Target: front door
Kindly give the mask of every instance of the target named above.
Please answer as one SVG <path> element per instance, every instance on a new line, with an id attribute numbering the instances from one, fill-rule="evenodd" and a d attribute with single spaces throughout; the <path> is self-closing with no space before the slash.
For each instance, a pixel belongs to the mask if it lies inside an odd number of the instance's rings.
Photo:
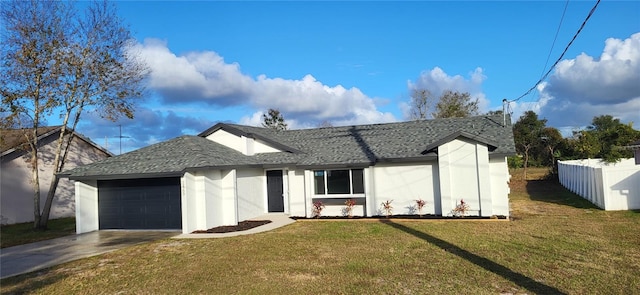
<path id="1" fill-rule="evenodd" d="M 268 205 L 268 212 L 284 212 L 284 205 L 283 182 L 283 175 L 281 170 L 270 170 L 266 172 L 267 176 L 267 183 Z"/>

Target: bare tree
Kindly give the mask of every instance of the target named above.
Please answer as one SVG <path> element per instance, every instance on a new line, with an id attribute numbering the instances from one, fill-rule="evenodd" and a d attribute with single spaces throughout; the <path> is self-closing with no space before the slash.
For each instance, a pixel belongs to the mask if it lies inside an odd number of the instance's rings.
<path id="1" fill-rule="evenodd" d="M 455 91 L 447 90 L 442 95 L 436 105 L 436 110 L 433 115 L 436 118 L 468 117 L 480 114 L 479 113 L 479 102 L 477 98 L 473 100 L 468 92 L 462 93 Z"/>
<path id="2" fill-rule="evenodd" d="M 262 119 L 263 117 L 263 121 L 262 126 L 268 128 L 278 130 L 280 131 L 289 129 L 288 128 L 288 126 L 283 116 L 278 109 L 269 109 L 267 114 L 263 114 Z"/>
<path id="3" fill-rule="evenodd" d="M 7 120 L 15 122 L 26 116 L 30 119 L 28 128 L 32 131 L 25 134 L 29 148 L 34 194 L 34 228 L 46 229 L 52 203 L 59 179 L 56 175 L 62 171 L 74 132 L 83 112 L 95 111 L 106 119 L 115 120 L 123 115 L 132 119 L 135 99 L 142 96 L 144 89 L 143 83 L 148 71 L 147 65 L 132 51 L 132 38 L 130 32 L 117 15 L 114 6 L 105 1 L 91 3 L 83 13 L 78 12 L 73 2 L 32 0 L 28 1 L 15 0 L 3 3 L 0 13 L 1 20 L 5 26 L 0 56 L 2 64 L 0 71 L 2 102 L 0 112 L 8 114 Z M 36 131 L 43 119 L 50 115 L 57 115 L 63 120 L 62 129 L 57 140 L 53 165 L 54 172 L 45 203 L 41 212 L 38 170 L 38 141 Z"/>
<path id="4" fill-rule="evenodd" d="M 326 120 L 325 120 L 321 122 L 316 126 L 320 128 L 334 127 L 332 123 L 330 121 Z"/>
<path id="5" fill-rule="evenodd" d="M 434 103 L 434 98 L 428 89 L 413 89 L 411 94 L 410 115 L 410 120 L 421 120 L 428 119 L 428 115 L 429 116 Z"/>

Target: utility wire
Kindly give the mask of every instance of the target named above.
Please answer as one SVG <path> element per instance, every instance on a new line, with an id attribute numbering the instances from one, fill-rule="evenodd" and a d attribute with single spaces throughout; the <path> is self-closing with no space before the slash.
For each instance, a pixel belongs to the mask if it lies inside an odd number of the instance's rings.
<path id="1" fill-rule="evenodd" d="M 580 27 L 574 35 L 571 40 L 567 45 L 562 53 L 559 57 L 544 75 L 527 91 L 516 99 L 507 102 L 515 102 L 519 100 L 533 91 L 542 81 L 546 79 L 551 72 L 555 67 L 562 59 L 570 47 L 595 11 L 601 0 L 597 0 L 596 4 L 593 7 L 585 19 Z"/>
<path id="2" fill-rule="evenodd" d="M 561 28 L 566 12 L 569 2 L 569 0 L 566 0 L 562 15 L 551 46 L 547 57 L 543 68 L 540 75 L 540 79 L 542 80 L 547 69 L 547 66 L 552 53 L 553 53 L 553 49 L 555 48 L 555 44 Z M 529 105 L 526 110 L 529 111 L 533 108 L 533 105 Z"/>
<path id="3" fill-rule="evenodd" d="M 558 26 L 549 52 L 542 71 L 541 73 L 541 77 L 543 77 L 544 71 L 545 71 L 552 53 L 563 22 L 566 12 L 569 2 L 569 0 L 567 0 L 565 3 L 564 9 Z"/>

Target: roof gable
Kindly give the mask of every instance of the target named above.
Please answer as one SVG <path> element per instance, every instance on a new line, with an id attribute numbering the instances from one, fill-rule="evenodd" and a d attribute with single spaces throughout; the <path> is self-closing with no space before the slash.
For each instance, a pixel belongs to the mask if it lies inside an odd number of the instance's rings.
<path id="1" fill-rule="evenodd" d="M 24 128 L 22 129 L 0 129 L 0 152 L 2 156 L 4 156 L 17 151 L 24 151 L 29 149 L 25 146 L 28 144 L 25 134 L 33 131 L 32 129 Z M 63 125 L 58 126 L 46 126 L 37 128 L 38 140 L 40 143 L 51 136 L 57 135 L 58 137 Z M 104 148 L 83 135 L 68 128 L 64 131 L 68 134 L 73 132 L 74 137 L 84 141 L 94 148 L 104 153 L 108 156 L 113 156 L 113 154 Z M 49 139 L 53 141 L 58 139 Z"/>
<path id="2" fill-rule="evenodd" d="M 24 145 L 28 144 L 27 138 L 25 134 L 34 130 L 25 128 L 23 129 L 0 129 L 0 152 L 4 155 L 8 153 L 12 152 Z M 62 126 L 46 126 L 44 127 L 38 127 L 36 131 L 39 139 L 49 136 L 59 131 Z"/>
<path id="3" fill-rule="evenodd" d="M 303 153 L 299 150 L 273 139 L 275 133 L 282 131 L 276 131 L 271 129 L 247 126 L 238 125 L 222 123 L 219 123 L 199 134 L 198 136 L 210 139 L 212 135 L 221 130 L 239 137 L 244 137 L 256 140 L 260 143 L 279 151 L 293 153 Z M 217 142 L 221 144 L 228 145 L 222 142 Z"/>
<path id="4" fill-rule="evenodd" d="M 478 135 L 468 133 L 464 131 L 459 130 L 452 133 L 444 136 L 427 145 L 425 149 L 421 154 L 426 154 L 435 151 L 438 147 L 451 141 L 458 138 L 466 138 L 484 144 L 488 147 L 490 152 L 494 151 L 499 145 L 494 141 L 483 137 Z"/>

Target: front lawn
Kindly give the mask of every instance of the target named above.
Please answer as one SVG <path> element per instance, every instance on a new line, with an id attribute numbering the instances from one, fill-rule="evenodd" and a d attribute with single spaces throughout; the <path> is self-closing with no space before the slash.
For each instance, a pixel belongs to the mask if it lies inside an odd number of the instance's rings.
<path id="1" fill-rule="evenodd" d="M 106 293 L 145 294 L 488 294 L 634 294 L 640 286 L 640 212 L 607 212 L 600 210 L 565 190 L 553 181 L 532 180 L 527 182 L 513 178 L 511 184 L 512 190 L 511 201 L 513 221 L 393 220 L 376 222 L 352 220 L 338 221 L 303 221 L 266 233 L 222 239 L 184 240 L 167 239 L 61 265 L 48 270 L 1 280 L 1 293 L 94 294 Z"/>
<path id="2" fill-rule="evenodd" d="M 48 229 L 44 230 L 35 230 L 33 227 L 33 222 L 0 226 L 0 248 L 8 247 L 61 237 L 75 234 L 75 218 L 71 217 L 72 218 L 62 218 L 49 220 L 48 225 Z"/>

